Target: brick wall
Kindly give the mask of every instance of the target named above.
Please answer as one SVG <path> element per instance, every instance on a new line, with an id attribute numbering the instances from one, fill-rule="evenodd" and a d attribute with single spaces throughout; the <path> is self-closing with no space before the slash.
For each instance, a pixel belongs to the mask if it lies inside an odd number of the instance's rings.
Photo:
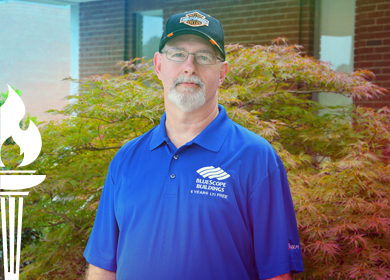
<path id="1" fill-rule="evenodd" d="M 300 3 L 301 14 L 300 19 L 300 27 L 299 44 L 304 46 L 308 55 L 313 56 L 314 54 L 314 46 L 315 42 L 314 37 L 315 28 L 314 30 L 315 20 L 315 1 L 305 0 Z"/>
<path id="2" fill-rule="evenodd" d="M 125 0 L 111 0 L 109 1 L 103 1 L 80 3 L 80 58 L 79 63 L 80 75 L 80 79 L 97 74 L 103 74 L 108 73 L 114 75 L 119 73 L 118 67 L 115 67 L 115 63 L 119 61 L 123 61 L 125 56 Z"/>
<path id="3" fill-rule="evenodd" d="M 390 89 L 390 0 L 357 0 L 356 5 L 355 41 L 355 69 L 368 69 L 374 72 L 376 76 L 375 83 L 384 88 Z M 379 99 L 364 101 L 356 101 L 355 103 L 359 105 L 368 106 L 374 108 L 380 108 L 384 106 L 390 107 L 390 95 Z"/>
<path id="4" fill-rule="evenodd" d="M 286 37 L 291 43 L 304 45 L 310 55 L 313 53 L 313 46 L 312 41 L 309 37 L 314 29 L 314 19 L 313 15 L 314 9 L 314 1 L 310 0 L 278 0 L 272 1 L 260 0 L 256 1 L 252 0 L 239 0 L 231 1 L 221 0 L 209 1 L 201 0 L 196 2 L 192 1 L 164 0 L 164 19 L 175 13 L 198 9 L 213 16 L 221 21 L 225 31 L 225 44 L 233 43 L 269 45 L 274 38 L 281 37 Z"/>

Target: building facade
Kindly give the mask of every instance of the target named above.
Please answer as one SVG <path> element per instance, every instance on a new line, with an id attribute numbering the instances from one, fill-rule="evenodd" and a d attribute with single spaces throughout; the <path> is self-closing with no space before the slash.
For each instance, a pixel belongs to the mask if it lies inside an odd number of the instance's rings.
<path id="1" fill-rule="evenodd" d="M 349 72 L 359 69 L 369 69 L 376 75 L 374 82 L 383 88 L 390 89 L 390 0 L 199 0 L 195 1 L 187 0 L 38 0 L 0 0 L 0 26 L 4 27 L 0 32 L 6 40 L 0 45 L 0 66 L 4 70 L 0 75 L 1 86 L 0 92 L 4 92 L 8 83 L 22 90 L 27 112 L 47 121 L 52 117 L 43 112 L 49 109 L 60 109 L 69 102 L 62 97 L 77 92 L 77 85 L 61 82 L 63 78 L 70 76 L 76 79 L 102 74 L 120 75 L 120 69 L 115 63 L 138 57 L 151 58 L 157 49 L 165 21 L 171 14 L 197 9 L 212 15 L 220 20 L 224 26 L 226 44 L 269 45 L 276 37 L 285 37 L 293 44 L 298 44 L 304 47 L 307 54 L 323 61 L 331 62 L 335 70 Z M 390 97 L 386 96 L 378 99 L 353 101 L 335 94 L 313 94 L 314 99 L 326 105 L 354 104 L 378 108 L 390 105 Z"/>
<path id="2" fill-rule="evenodd" d="M 79 45 L 79 74 L 81 79 L 92 75 L 108 73 L 114 75 L 119 75 L 119 68 L 114 66 L 117 62 L 143 56 L 149 57 L 157 48 L 159 37 L 162 33 L 163 25 L 169 16 L 175 13 L 198 9 L 219 19 L 225 28 L 225 44 L 256 44 L 269 45 L 276 37 L 286 37 L 291 43 L 304 46 L 307 54 L 325 61 L 330 61 L 336 70 L 350 72 L 357 69 L 370 69 L 376 76 L 375 83 L 390 90 L 390 2 L 386 0 L 232 0 L 197 1 L 164 0 L 108 0 L 79 3 Z M 377 108 L 390 105 L 390 96 L 372 100 L 355 101 L 356 104 Z M 319 100 L 326 103 L 333 98 L 318 96 Z M 352 102 L 352 100 L 338 100 L 342 103 Z"/>

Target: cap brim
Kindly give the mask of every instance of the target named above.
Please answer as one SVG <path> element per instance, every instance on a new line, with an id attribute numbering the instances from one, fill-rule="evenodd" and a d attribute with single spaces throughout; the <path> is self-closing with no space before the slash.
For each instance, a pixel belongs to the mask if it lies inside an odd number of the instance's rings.
<path id="1" fill-rule="evenodd" d="M 211 41 L 211 40 L 215 42 L 215 40 L 204 33 L 202 31 L 196 30 L 192 28 L 182 28 L 184 29 L 177 30 L 172 36 L 164 38 L 162 41 L 160 41 L 159 49 L 160 53 L 162 49 L 168 41 L 176 37 L 181 35 L 190 34 L 202 37 L 203 38 L 209 42 L 210 42 L 210 44 L 218 49 L 221 53 L 223 59 L 225 60 L 225 53 L 223 49 L 217 43 L 213 44 Z"/>

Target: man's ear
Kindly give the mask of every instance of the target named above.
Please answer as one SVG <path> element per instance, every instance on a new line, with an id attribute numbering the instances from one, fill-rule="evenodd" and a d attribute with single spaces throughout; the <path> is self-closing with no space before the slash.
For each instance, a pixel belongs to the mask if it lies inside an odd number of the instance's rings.
<path id="1" fill-rule="evenodd" d="M 219 87 L 221 86 L 225 79 L 228 71 L 229 66 L 227 61 L 223 61 L 225 62 L 221 62 L 220 75 L 219 83 Z"/>
<path id="2" fill-rule="evenodd" d="M 155 72 L 160 80 L 161 80 L 161 76 L 160 78 L 161 72 L 161 61 L 162 57 L 160 52 L 156 52 L 154 56 L 153 62 L 154 61 Z"/>

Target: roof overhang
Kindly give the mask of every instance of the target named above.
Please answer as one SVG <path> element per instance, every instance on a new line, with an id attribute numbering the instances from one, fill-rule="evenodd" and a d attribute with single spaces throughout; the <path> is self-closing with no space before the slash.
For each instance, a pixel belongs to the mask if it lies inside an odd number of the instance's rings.
<path id="1" fill-rule="evenodd" d="M 57 5 L 63 6 L 66 5 L 71 5 L 88 2 L 100 1 L 102 0 L 21 0 L 24 2 L 36 3 L 40 4 Z"/>

